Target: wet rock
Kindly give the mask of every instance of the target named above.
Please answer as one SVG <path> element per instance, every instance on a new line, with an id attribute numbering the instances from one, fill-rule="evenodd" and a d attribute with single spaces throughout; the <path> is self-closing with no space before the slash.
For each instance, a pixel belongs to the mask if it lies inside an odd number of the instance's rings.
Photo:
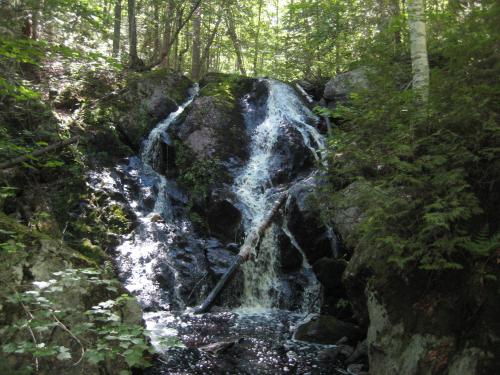
<path id="1" fill-rule="evenodd" d="M 227 271 L 234 262 L 237 256 L 232 251 L 227 249 L 224 245 L 217 240 L 213 239 L 207 241 L 206 250 L 207 258 L 210 266 L 210 270 L 217 276 L 219 277 L 226 273 Z"/>
<path id="2" fill-rule="evenodd" d="M 123 103 L 120 108 L 126 108 L 126 110 L 120 113 L 117 123 L 117 128 L 123 141 L 137 152 L 140 149 L 141 141 L 151 127 L 166 117 L 170 112 L 175 111 L 180 103 L 186 99 L 189 87 L 193 84 L 190 80 L 180 74 L 165 69 L 161 69 L 156 71 L 139 74 L 128 81 L 126 93 L 120 98 Z"/>
<path id="3" fill-rule="evenodd" d="M 228 189 L 218 189 L 212 192 L 206 215 L 207 217 L 207 222 L 211 232 L 222 240 L 230 242 L 238 241 L 242 235 L 242 228 L 241 224 L 242 220 L 242 213 L 232 204 L 235 200 L 233 193 L 228 191 Z"/>
<path id="4" fill-rule="evenodd" d="M 340 353 L 340 348 L 338 347 L 334 347 L 336 348 L 331 348 L 325 349 L 319 352 L 318 356 L 321 362 L 327 362 L 325 363 L 331 362 L 335 362 L 337 358 L 338 358 Z"/>
<path id="5" fill-rule="evenodd" d="M 336 259 L 327 257 L 323 257 L 314 263 L 313 269 L 318 279 L 326 289 L 333 290 L 343 289 L 342 275 L 347 265 L 347 261 L 340 259 Z"/>
<path id="6" fill-rule="evenodd" d="M 223 353 L 227 351 L 240 341 L 237 340 L 235 341 L 225 341 L 217 342 L 199 347 L 199 349 L 203 351 L 214 355 L 218 355 Z"/>
<path id="7" fill-rule="evenodd" d="M 208 279 L 209 266 L 202 245 L 188 234 L 177 238 L 165 249 L 163 256 L 166 258 L 158 264 L 157 280 L 161 287 L 163 292 L 170 294 L 168 299 L 177 308 L 187 305 L 194 305 L 199 302 L 209 286 Z M 200 282 L 207 279 L 206 283 Z"/>
<path id="8" fill-rule="evenodd" d="M 305 274 L 300 269 L 298 271 L 282 275 L 279 279 L 279 290 L 274 290 L 274 297 L 278 302 L 279 308 L 289 310 L 298 310 L 302 308 L 303 294 L 309 283 L 309 280 Z"/>
<path id="9" fill-rule="evenodd" d="M 328 100 L 342 101 L 346 101 L 351 93 L 357 90 L 367 89 L 369 84 L 368 82 L 366 68 L 360 68 L 355 70 L 337 75 L 329 81 L 326 84 L 323 96 Z"/>
<path id="10" fill-rule="evenodd" d="M 285 126 L 280 129 L 280 133 L 273 149 L 273 158 L 271 170 L 272 174 L 271 180 L 275 184 L 279 184 L 291 181 L 296 178 L 299 174 L 303 173 L 313 166 L 315 160 L 311 151 L 304 143 L 303 137 L 298 130 L 291 126 Z"/>
<path id="11" fill-rule="evenodd" d="M 353 343 L 357 342 L 363 338 L 363 332 L 359 327 L 353 324 L 341 321 L 332 316 L 321 315 L 314 318 L 309 321 L 298 326 L 294 334 L 294 339 L 296 340 L 324 344 L 334 344 L 343 337 L 347 337 L 348 341 Z"/>
<path id="12" fill-rule="evenodd" d="M 364 367 L 364 365 L 362 364 L 350 364 L 347 368 L 347 372 L 351 375 L 360 375 L 365 374 L 367 373 L 363 371 Z"/>
<path id="13" fill-rule="evenodd" d="M 346 363 L 351 364 L 349 363 L 361 362 L 366 365 L 368 364 L 368 347 L 367 340 L 363 340 L 357 344 L 355 349 L 351 355 L 347 357 Z"/>
<path id="14" fill-rule="evenodd" d="M 330 238 L 328 230 L 321 219 L 321 215 L 317 201 L 315 192 L 316 184 L 314 174 L 291 187 L 289 191 L 290 195 L 285 207 L 285 218 L 288 228 L 307 257 L 310 264 L 314 264 L 318 260 L 323 257 L 327 257 L 333 255 L 333 249 L 335 245 Z"/>
<path id="15" fill-rule="evenodd" d="M 289 237 L 281 230 L 277 237 L 277 239 L 279 250 L 279 257 L 278 261 L 283 272 L 293 272 L 299 270 L 301 267 L 303 262 L 303 258 L 299 251 L 295 247 L 292 243 Z"/>
<path id="16" fill-rule="evenodd" d="M 259 81 L 254 82 L 252 90 L 244 96 L 243 104 L 248 106 L 243 108 L 244 115 L 246 119 L 247 131 L 248 134 L 252 134 L 251 133 L 257 125 L 263 122 L 266 116 L 267 112 L 267 101 L 269 93 L 269 89 L 265 81 Z M 252 106 L 252 110 L 248 110 L 250 105 Z"/>
<path id="17" fill-rule="evenodd" d="M 163 223 L 164 221 L 163 217 L 159 214 L 155 213 L 157 214 L 154 214 L 148 219 L 152 222 L 159 223 Z"/>

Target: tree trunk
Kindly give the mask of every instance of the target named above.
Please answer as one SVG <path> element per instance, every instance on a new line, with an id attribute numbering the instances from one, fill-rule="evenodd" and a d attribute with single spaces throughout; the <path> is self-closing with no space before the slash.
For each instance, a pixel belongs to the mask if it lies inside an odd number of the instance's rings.
<path id="1" fill-rule="evenodd" d="M 424 19 L 424 0 L 408 0 L 408 18 L 410 33 L 410 42 L 413 77 L 413 88 L 416 95 L 420 102 L 424 104 L 428 102 L 429 84 L 429 67 L 426 40 L 426 27 Z"/>
<path id="2" fill-rule="evenodd" d="M 175 31 L 172 35 L 170 39 L 170 43 L 167 47 L 162 53 L 159 59 L 145 68 L 150 69 L 162 63 L 162 62 L 169 53 L 170 49 L 173 44 L 178 38 L 180 33 L 196 11 L 201 4 L 201 0 L 196 0 L 194 4 L 186 18 L 182 21 L 182 11 L 180 12 L 179 19 L 179 23 Z"/>
<path id="3" fill-rule="evenodd" d="M 191 72 L 191 76 L 194 81 L 199 81 L 200 77 L 201 69 L 201 28 L 202 16 L 201 9 L 199 6 L 194 13 L 193 18 L 193 40 L 192 51 Z"/>
<path id="4" fill-rule="evenodd" d="M 0 163 L 0 170 L 3 170 L 31 160 L 34 157 L 40 156 L 47 153 L 67 146 L 76 143 L 80 140 L 80 136 L 74 136 L 74 137 L 54 143 L 50 145 L 40 149 L 36 150 L 31 153 L 27 155 L 20 156 L 5 162 Z"/>
<path id="5" fill-rule="evenodd" d="M 206 73 L 209 69 L 210 61 L 210 54 L 211 48 L 216 38 L 218 29 L 222 20 L 222 9 L 221 9 L 218 16 L 216 23 L 208 39 L 202 54 L 201 61 L 201 66 Z"/>
<path id="6" fill-rule="evenodd" d="M 137 50 L 137 37 L 136 14 L 136 0 L 128 0 L 128 9 L 129 31 L 129 49 L 130 67 L 133 68 L 137 67 L 139 64 L 139 60 Z"/>
<path id="7" fill-rule="evenodd" d="M 259 42 L 260 31 L 261 25 L 261 20 L 262 10 L 263 0 L 259 0 L 258 15 L 258 20 L 255 38 L 254 52 L 253 65 L 253 70 L 254 76 L 258 76 L 258 67 L 257 69 L 259 50 L 260 47 Z"/>
<path id="8" fill-rule="evenodd" d="M 275 203 L 274 207 L 272 209 L 259 225 L 259 226 L 249 233 L 240 249 L 239 253 L 235 261 L 222 277 L 202 304 L 194 309 L 194 313 L 202 313 L 208 311 L 214 302 L 219 293 L 220 293 L 227 284 L 241 264 L 249 260 L 253 252 L 257 247 L 262 236 L 266 230 L 271 224 L 273 220 L 280 208 L 285 202 L 289 192 L 285 192 Z"/>
<path id="9" fill-rule="evenodd" d="M 401 11 L 400 4 L 399 0 L 392 0 L 391 3 L 391 11 L 392 17 L 397 18 L 401 17 Z M 395 53 L 397 54 L 400 49 L 401 45 L 401 31 L 399 27 L 394 31 L 394 37 Z"/>
<path id="10" fill-rule="evenodd" d="M 172 44 L 171 39 L 172 35 L 173 23 L 174 17 L 175 5 L 173 0 L 168 0 L 166 10 L 166 17 L 164 33 L 163 40 L 162 52 L 162 56 L 164 56 L 163 60 L 161 63 L 163 66 L 168 67 L 170 66 L 170 51 Z"/>
<path id="11" fill-rule="evenodd" d="M 159 7 L 156 1 L 155 3 L 154 1 L 153 6 L 154 21 L 153 30 L 153 52 L 151 60 L 155 61 L 161 53 L 160 46 L 161 45 L 160 38 L 160 28 L 159 11 Z"/>
<path id="12" fill-rule="evenodd" d="M 114 23 L 113 46 L 113 57 L 117 58 L 119 56 L 120 48 L 121 26 L 122 4 L 122 0 L 116 0 L 115 2 L 114 13 Z"/>
<path id="13" fill-rule="evenodd" d="M 234 19 L 231 10 L 231 6 L 229 5 L 226 11 L 226 22 L 228 34 L 233 44 L 235 50 L 236 56 L 236 68 L 240 71 L 242 75 L 246 75 L 246 71 L 245 71 L 241 47 L 236 31 Z"/>

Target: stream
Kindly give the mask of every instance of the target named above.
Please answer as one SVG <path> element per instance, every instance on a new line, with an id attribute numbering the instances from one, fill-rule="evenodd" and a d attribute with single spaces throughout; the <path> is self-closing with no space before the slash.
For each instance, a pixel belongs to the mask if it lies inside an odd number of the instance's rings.
<path id="1" fill-rule="evenodd" d="M 152 343 L 161 355 L 149 374 L 330 374 L 335 370 L 325 365 L 319 353 L 327 351 L 332 346 L 311 344 L 292 340 L 295 326 L 319 311 L 321 299 L 321 288 L 306 257 L 288 227 L 286 220 L 271 225 L 260 242 L 253 260 L 243 265 L 239 281 L 228 286 L 236 290 L 222 295 L 233 300 L 213 309 L 210 313 L 195 315 L 186 311 L 211 291 L 206 270 L 214 265 L 213 257 L 234 256 L 215 239 L 202 237 L 197 234 L 185 211 L 188 198 L 175 181 L 158 173 L 156 163 L 163 144 L 172 144 L 167 129 L 179 119 L 197 96 L 198 88 L 193 86 L 186 101 L 152 130 L 143 144 L 141 154 L 128 159 L 126 163 L 89 175 L 91 187 L 123 196 L 129 209 L 136 215 L 137 225 L 131 233 L 123 237 L 116 249 L 116 263 L 122 283 L 139 301 L 143 309 L 146 327 L 151 333 Z M 259 107 L 244 97 L 241 103 L 246 129 L 251 139 L 249 157 L 244 166 L 234 171 L 233 193 L 237 198 L 237 207 L 242 213 L 244 234 L 250 233 L 270 209 L 277 195 L 311 174 L 294 177 L 294 181 L 276 182 L 276 172 L 289 161 L 279 152 L 284 132 L 293 131 L 315 160 L 320 161 L 323 139 L 314 126 L 318 120 L 289 85 L 273 80 L 263 80 L 268 89 L 268 98 Z M 277 264 L 279 255 L 278 230 L 286 234 L 293 245 L 302 255 L 302 264 L 296 274 L 288 275 L 281 273 Z"/>

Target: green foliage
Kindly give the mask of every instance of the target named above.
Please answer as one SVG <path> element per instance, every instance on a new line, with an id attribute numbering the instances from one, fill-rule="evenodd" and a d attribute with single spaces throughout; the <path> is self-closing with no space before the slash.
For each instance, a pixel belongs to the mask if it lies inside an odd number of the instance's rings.
<path id="1" fill-rule="evenodd" d="M 411 90 L 403 90 L 411 79 L 408 64 L 377 43 L 365 54 L 364 61 L 375 69 L 370 75 L 370 91 L 353 96 L 348 107 L 341 106 L 333 112 L 326 109 L 318 109 L 323 114 L 331 115 L 338 123 L 329 139 L 329 186 L 325 190 L 331 197 L 332 206 L 360 207 L 365 215 L 359 227 L 358 240 L 362 246 L 386 255 L 388 260 L 399 267 L 414 266 L 429 270 L 462 268 L 470 259 L 470 254 L 476 259 L 488 257 L 497 245 L 499 225 L 497 213 L 500 208 L 500 160 L 499 156 L 500 132 L 497 109 L 493 103 L 499 96 L 499 87 L 490 77 L 498 75 L 498 66 L 491 55 L 495 44 L 495 20 L 498 15 L 498 8 L 485 6 L 475 8 L 464 18 L 447 17 L 446 29 L 438 43 L 431 40 L 431 60 L 438 57 L 444 60 L 432 69 L 431 99 L 426 109 L 414 100 Z M 350 185 L 355 187 L 356 194 L 344 194 L 341 190 Z M 490 229 L 479 240 L 475 234 L 486 226 Z"/>
<path id="2" fill-rule="evenodd" d="M 125 294 L 113 299 L 106 299 L 88 310 L 75 321 L 75 306 L 64 302 L 73 293 L 79 293 L 83 289 L 91 290 L 92 286 L 106 288 L 110 295 L 117 295 L 118 280 L 107 279 L 101 270 L 92 268 L 85 269 L 68 269 L 53 273 L 50 280 L 33 283 L 34 289 L 14 293 L 7 298 L 8 302 L 22 311 L 25 316 L 6 329 L 5 335 L 8 340 L 2 347 L 4 353 L 15 355 L 28 354 L 37 359 L 50 358 L 70 362 L 75 366 L 83 360 L 97 365 L 123 358 L 130 367 L 146 367 L 150 365 L 144 354 L 153 352 L 147 340 L 145 331 L 142 326 L 125 323 L 122 318 L 123 310 L 132 297 Z"/>
<path id="3" fill-rule="evenodd" d="M 179 184 L 188 190 L 191 194 L 190 201 L 205 202 L 208 197 L 209 186 L 222 179 L 224 175 L 220 160 L 216 159 L 208 159 L 200 160 L 194 157 L 188 148 L 179 141 L 175 141 L 176 157 L 176 165 L 179 169 L 180 174 L 177 180 Z"/>

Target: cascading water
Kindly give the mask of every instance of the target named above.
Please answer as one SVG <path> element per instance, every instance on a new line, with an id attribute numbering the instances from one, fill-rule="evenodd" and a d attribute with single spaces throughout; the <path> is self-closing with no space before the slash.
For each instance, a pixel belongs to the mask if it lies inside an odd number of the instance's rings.
<path id="1" fill-rule="evenodd" d="M 207 294 L 206 276 L 208 251 L 215 239 L 209 238 L 198 238 L 184 212 L 188 199 L 177 186 L 175 180 L 167 178 L 160 173 L 162 148 L 171 143 L 167 131 L 196 96 L 196 87 L 190 94 L 188 100 L 153 129 L 144 143 L 140 156 L 130 158 L 128 164 L 91 176 L 95 188 L 122 195 L 135 215 L 137 224 L 131 233 L 122 237 L 116 249 L 116 262 L 125 287 L 137 297 L 144 311 L 144 319 L 154 346 L 163 355 L 150 374 L 263 374 L 296 373 L 326 374 L 329 370 L 318 370 L 317 349 L 314 345 L 294 342 L 290 339 L 295 325 L 309 312 L 313 311 L 319 292 L 319 286 L 305 255 L 288 227 L 286 217 L 278 224 L 272 224 L 261 240 L 254 258 L 243 267 L 244 289 L 241 299 L 242 309 L 198 315 L 182 313 L 187 304 L 195 304 L 190 294 L 196 290 L 199 297 Z M 258 226 L 282 192 L 305 176 L 295 176 L 285 181 L 276 181 L 276 166 L 289 163 L 287 157 L 277 152 L 284 135 L 292 131 L 299 135 L 297 142 L 304 145 L 304 152 L 313 159 L 320 160 L 324 141 L 313 125 L 317 119 L 302 102 L 292 88 L 278 81 L 264 80 L 268 93 L 267 100 L 259 110 L 265 109 L 265 115 L 256 119 L 256 103 L 242 103 L 247 129 L 251 134 L 250 158 L 240 170 L 235 172 L 233 190 L 243 215 L 244 231 L 248 233 Z M 300 293 L 299 306 L 287 304 L 287 292 L 294 288 L 279 270 L 279 254 L 278 237 L 284 233 L 302 256 L 303 262 L 301 269 L 292 277 L 300 277 L 305 288 Z M 238 344 L 232 354 L 214 356 L 199 350 L 200 346 L 216 342 L 237 340 Z"/>
<path id="2" fill-rule="evenodd" d="M 129 193 L 128 197 L 138 221 L 138 226 L 117 248 L 118 255 L 117 260 L 120 272 L 125 282 L 125 287 L 137 296 L 142 305 L 148 307 L 154 305 L 167 309 L 174 301 L 178 304 L 182 303 L 175 290 L 167 299 L 165 293 L 156 280 L 157 268 L 169 263 L 166 258 L 167 246 L 172 243 L 177 231 L 184 229 L 182 223 L 172 224 L 173 215 L 171 202 L 169 196 L 175 193 L 175 184 L 167 179 L 155 170 L 162 142 L 168 141 L 167 129 L 182 113 L 193 100 L 198 90 L 196 85 L 190 92 L 188 100 L 155 127 L 144 142 L 140 159 L 132 158 L 128 166 L 124 168 L 126 173 L 137 181 L 142 191 L 138 198 L 134 197 Z M 155 202 L 152 210 L 148 209 L 144 201 L 149 199 Z M 171 269 L 174 274 L 177 270 Z"/>
<path id="3" fill-rule="evenodd" d="M 304 105 L 291 87 L 278 81 L 266 80 L 269 92 L 267 103 L 267 110 L 264 120 L 256 126 L 252 124 L 246 124 L 253 129 L 250 159 L 235 181 L 234 190 L 243 207 L 245 233 L 249 233 L 257 226 L 272 207 L 276 192 L 272 182 L 273 178 L 275 159 L 279 157 L 275 152 L 280 133 L 291 127 L 299 132 L 305 145 L 318 161 L 321 157 L 320 151 L 324 146 L 322 137 L 316 129 L 307 122 L 317 121 L 316 116 Z M 279 303 L 280 287 L 276 272 L 278 255 L 278 247 L 276 237 L 277 226 L 273 224 L 261 241 L 257 260 L 244 264 L 244 288 L 243 307 L 271 308 L 277 307 Z M 309 282 L 303 298 L 303 308 L 307 311 L 312 296 L 319 294 L 319 284 L 312 272 L 305 256 L 285 224 L 283 230 L 290 238 L 293 245 L 303 254 L 303 267 Z"/>

